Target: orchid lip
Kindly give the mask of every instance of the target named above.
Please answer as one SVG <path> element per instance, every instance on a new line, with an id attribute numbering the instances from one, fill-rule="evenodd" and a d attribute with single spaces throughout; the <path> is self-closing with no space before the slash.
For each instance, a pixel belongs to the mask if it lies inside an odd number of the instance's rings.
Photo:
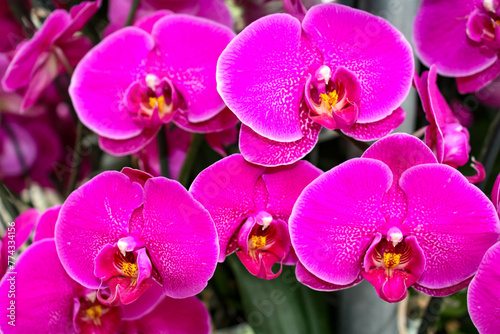
<path id="1" fill-rule="evenodd" d="M 151 123 L 156 124 L 167 123 L 172 119 L 177 110 L 181 107 L 182 99 L 171 81 L 165 77 L 161 78 L 154 74 L 149 73 L 145 77 L 134 82 L 129 87 L 125 95 L 125 104 L 127 109 L 137 123 L 143 123 L 145 126 Z"/>
<path id="2" fill-rule="evenodd" d="M 313 76 L 310 75 L 305 86 L 305 101 L 311 112 L 310 118 L 329 129 L 345 129 L 350 127 L 357 121 L 359 112 L 358 104 L 360 99 L 361 91 L 360 85 L 355 74 L 343 67 L 337 68 L 333 74 L 331 68 L 325 65 L 323 65 L 318 68 Z"/>
<path id="3" fill-rule="evenodd" d="M 289 253 L 291 244 L 288 230 L 288 226 L 283 220 L 274 219 L 272 215 L 265 211 L 260 211 L 252 216 L 248 217 L 238 232 L 237 242 L 240 249 L 237 253 L 238 256 L 250 273 L 261 278 L 270 279 L 277 277 L 281 272 L 281 268 L 276 274 L 272 270 L 272 266 L 279 261 L 281 265 Z"/>
<path id="4" fill-rule="evenodd" d="M 413 236 L 404 236 L 399 227 L 390 227 L 385 238 L 378 232 L 364 258 L 364 269 L 362 273 L 364 277 L 372 284 L 381 298 L 389 302 L 396 302 L 404 299 L 407 293 L 407 288 L 417 282 L 425 269 L 425 259 L 422 250 Z"/>
<path id="5" fill-rule="evenodd" d="M 95 261 L 95 274 L 101 281 L 101 285 L 98 291 L 97 297 L 101 303 L 112 306 L 131 303 L 141 296 L 147 288 L 151 285 L 150 280 L 152 273 L 152 265 L 144 247 L 144 244 L 135 237 L 128 236 L 120 239 L 114 246 L 108 244 L 100 251 Z M 110 290 L 109 296 L 103 296 L 103 290 L 107 288 Z"/>
<path id="6" fill-rule="evenodd" d="M 101 303 L 98 297 L 98 292 L 94 290 L 90 290 L 83 296 L 75 298 L 73 312 L 73 322 L 75 330 L 80 333 L 87 333 L 100 332 L 105 329 L 107 330 L 116 329 L 120 324 L 121 312 L 121 308 L 117 307 L 114 307 Z"/>

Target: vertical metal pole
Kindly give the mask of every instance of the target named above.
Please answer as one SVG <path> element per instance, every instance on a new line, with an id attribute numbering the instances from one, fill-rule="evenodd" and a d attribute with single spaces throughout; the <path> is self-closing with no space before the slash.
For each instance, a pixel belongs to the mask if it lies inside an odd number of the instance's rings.
<path id="1" fill-rule="evenodd" d="M 389 304 L 378 297 L 373 287 L 365 281 L 357 286 L 340 292 L 340 302 L 339 333 L 346 334 L 398 334 L 397 319 L 397 304 Z M 412 35 L 413 23 L 420 1 L 408 0 L 342 0 L 338 2 L 359 8 L 386 19 L 405 35 L 408 41 L 412 42 Z M 415 130 L 417 105 L 418 101 L 416 91 L 413 88 L 401 107 L 407 112 L 405 121 L 396 131 L 411 133 Z"/>

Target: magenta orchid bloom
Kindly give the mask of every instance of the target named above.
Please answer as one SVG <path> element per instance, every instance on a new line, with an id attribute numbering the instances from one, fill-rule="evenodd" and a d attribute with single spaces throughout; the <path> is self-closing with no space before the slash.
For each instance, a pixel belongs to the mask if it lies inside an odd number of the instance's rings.
<path id="1" fill-rule="evenodd" d="M 17 193 L 21 192 L 28 184 L 27 180 L 33 181 L 44 187 L 54 187 L 50 176 L 62 155 L 61 143 L 60 139 L 52 126 L 48 124 L 46 120 L 42 118 L 30 118 L 22 116 L 7 114 L 0 114 L 0 179 L 12 190 Z"/>
<path id="2" fill-rule="evenodd" d="M 499 332 L 500 328 L 500 269 L 498 265 L 500 258 L 500 243 L 499 242 L 487 251 L 480 265 L 477 273 L 471 282 L 468 291 L 467 301 L 469 313 L 472 321 L 481 334 L 495 334 Z"/>
<path id="3" fill-rule="evenodd" d="M 500 329 L 500 303 L 500 269 L 498 265 L 500 258 L 500 243 L 497 243 L 487 251 L 480 265 L 477 273 L 471 282 L 468 292 L 468 308 L 470 316 L 474 324 L 481 334 L 496 334 Z M 493 188 L 491 198 L 494 206 L 500 217 L 500 174 L 497 178 Z"/>
<path id="4" fill-rule="evenodd" d="M 66 272 L 59 259 L 54 239 L 43 239 L 30 246 L 22 253 L 17 262 L 15 272 L 8 272 L 0 283 L 0 291 L 6 296 L 0 300 L 1 310 L 0 328 L 3 332 L 17 334 L 32 332 L 51 333 L 136 333 L 141 330 L 150 333 L 172 333 L 176 331 L 192 334 L 210 332 L 209 314 L 201 302 L 194 297 L 179 300 L 161 296 L 161 288 L 158 284 L 134 303 L 124 306 L 111 306 L 101 303 L 97 297 L 97 291 L 83 287 L 71 278 Z M 49 269 L 50 275 L 40 271 L 40 259 L 43 259 L 44 266 Z M 11 285 L 15 283 L 15 297 L 9 297 Z"/>
<path id="5" fill-rule="evenodd" d="M 214 272 L 218 256 L 218 245 L 215 227 L 207 211 L 177 182 L 161 177 L 154 178 L 143 172 L 126 168 L 121 173 L 112 171 L 102 173 L 72 193 L 63 205 L 56 226 L 55 238 L 61 261 L 70 276 L 85 287 L 99 290 L 97 297 L 101 303 L 108 305 L 130 304 L 139 298 L 149 287 L 157 282 L 162 285 L 165 295 L 175 298 L 183 298 L 195 295 L 204 288 Z M 103 291 L 104 287 L 111 291 L 107 296 Z"/>
<path id="6" fill-rule="evenodd" d="M 100 136 L 99 143 L 102 149 L 114 155 L 125 155 L 137 152 L 151 141 L 162 125 L 171 121 L 189 129 L 191 123 L 199 123 L 209 120 L 221 112 L 225 106 L 216 90 L 215 73 L 217 58 L 235 34 L 229 29 L 211 21 L 185 15 L 174 15 L 168 12 L 158 12 L 137 22 L 135 27 L 127 27 L 109 36 L 86 55 L 76 69 L 72 79 L 69 91 L 77 113 L 83 123 Z M 118 56 L 121 62 L 115 62 Z"/>
<path id="7" fill-rule="evenodd" d="M 350 160 L 328 171 L 305 188 L 294 207 L 290 220 L 291 240 L 299 260 L 307 271 L 337 290 L 357 284 L 364 278 L 372 284 L 381 298 L 389 302 L 396 302 L 404 299 L 410 286 L 431 296 L 443 296 L 451 294 L 468 285 L 487 249 L 497 242 L 500 234 L 500 223 L 494 207 L 487 197 L 456 170 L 449 166 L 438 163 L 432 152 L 417 138 L 404 134 L 395 134 L 380 140 L 373 145 L 359 158 Z"/>
<path id="8" fill-rule="evenodd" d="M 32 208 L 20 214 L 13 222 L 9 223 L 4 235 L 0 243 L 0 278 L 6 272 L 10 264 L 16 263 L 18 249 L 27 241 L 41 214 L 36 209 Z"/>
<path id="9" fill-rule="evenodd" d="M 57 75 L 66 71 L 68 66 L 74 67 L 91 48 L 90 41 L 85 37 L 76 34 L 96 12 L 100 6 L 101 0 L 93 2 L 84 2 L 72 8 L 70 14 L 64 10 L 56 10 L 50 14 L 39 31 L 37 31 L 32 39 L 20 45 L 2 80 L 2 86 L 7 91 L 12 91 L 22 88 L 26 88 L 21 108 L 23 110 L 33 105 L 44 91 L 53 81 Z"/>
<path id="10" fill-rule="evenodd" d="M 485 86 L 496 78 L 500 73 L 500 63 L 497 58 L 500 50 L 500 2 L 496 0 L 460 0 L 456 1 L 438 0 L 423 0 L 421 4 L 414 23 L 414 38 L 417 52 L 422 62 L 428 66 L 435 64 L 438 73 L 445 76 L 457 77 L 458 90 L 462 93 L 474 92 Z"/>
<path id="11" fill-rule="evenodd" d="M 437 87 L 437 77 L 436 68 L 433 64 L 429 71 L 422 74 L 420 79 L 417 74 L 414 77 L 414 84 L 421 98 L 426 117 L 430 124 L 426 129 L 425 136 L 425 143 L 434 153 L 439 163 L 443 163 L 455 168 L 465 165 L 469 159 L 469 153 L 471 149 L 469 143 L 469 132 L 460 122 L 451 109 Z M 478 183 L 484 180 L 485 174 L 482 164 L 473 159 L 473 166 L 478 172 L 476 176 L 468 178 L 472 183 Z"/>
<path id="12" fill-rule="evenodd" d="M 223 52 L 217 65 L 217 78 L 218 90 L 228 106 L 243 123 L 240 136 L 240 150 L 247 161 L 266 166 L 272 166 L 293 163 L 311 151 L 315 144 L 321 127 L 342 130 L 345 134 L 360 140 L 372 140 L 382 137 L 397 127 L 404 120 L 404 111 L 399 107 L 410 90 L 414 67 L 411 47 L 402 34 L 383 19 L 362 11 L 336 4 L 324 4 L 312 7 L 305 16 L 302 22 L 289 14 L 276 14 L 267 16 L 251 24 L 236 37 Z"/>
<path id="13" fill-rule="evenodd" d="M 160 10 L 169 10 L 178 13 L 187 14 L 209 19 L 231 28 L 232 28 L 233 22 L 230 12 L 223 0 L 144 0 L 139 3 L 134 19 L 135 22 Z M 109 17 L 110 23 L 105 32 L 106 36 L 124 27 L 127 18 L 133 1 L 131 0 L 111 0 L 109 3 Z"/>
<path id="14" fill-rule="evenodd" d="M 321 174 L 321 171 L 306 161 L 301 161 L 289 166 L 270 168 L 254 165 L 245 161 L 241 155 L 237 154 L 223 159 L 201 172 L 194 181 L 190 189 L 191 194 L 209 211 L 215 223 L 218 232 L 220 249 L 219 262 L 223 262 L 226 256 L 236 251 L 237 255 L 251 274 L 264 279 L 271 279 L 277 277 L 281 272 L 281 268 L 276 274 L 272 270 L 273 264 L 296 264 L 296 258 L 290 243 L 288 228 L 288 220 L 295 202 L 303 188 Z"/>

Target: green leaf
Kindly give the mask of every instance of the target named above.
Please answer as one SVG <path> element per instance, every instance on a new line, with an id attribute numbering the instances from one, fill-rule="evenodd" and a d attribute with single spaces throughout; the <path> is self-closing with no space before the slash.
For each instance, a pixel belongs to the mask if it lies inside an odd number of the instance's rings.
<path id="1" fill-rule="evenodd" d="M 282 333 L 293 334 L 309 333 L 313 334 L 328 333 L 332 332 L 328 319 L 328 307 L 321 292 L 312 290 L 297 281 L 294 271 L 295 267 L 284 266 L 280 276 L 272 280 L 264 280 L 251 275 L 234 254 L 227 258 L 237 280 L 248 324 L 253 328 L 256 334 Z"/>

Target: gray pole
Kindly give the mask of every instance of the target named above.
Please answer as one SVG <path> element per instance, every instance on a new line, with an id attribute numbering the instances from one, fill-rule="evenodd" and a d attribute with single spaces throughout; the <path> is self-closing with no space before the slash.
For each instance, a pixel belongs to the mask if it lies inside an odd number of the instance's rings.
<path id="1" fill-rule="evenodd" d="M 397 319 L 397 304 L 389 304 L 378 297 L 372 285 L 365 281 L 352 288 L 340 292 L 340 304 L 339 333 L 346 334 L 398 334 Z M 386 19 L 405 35 L 412 44 L 412 31 L 414 18 L 418 9 L 419 1 L 411 0 L 344 0 L 339 2 L 352 6 L 356 6 L 361 9 L 382 17 Z M 396 131 L 410 133 L 415 132 L 417 95 L 413 88 L 402 106 L 406 113 L 405 121 Z"/>

